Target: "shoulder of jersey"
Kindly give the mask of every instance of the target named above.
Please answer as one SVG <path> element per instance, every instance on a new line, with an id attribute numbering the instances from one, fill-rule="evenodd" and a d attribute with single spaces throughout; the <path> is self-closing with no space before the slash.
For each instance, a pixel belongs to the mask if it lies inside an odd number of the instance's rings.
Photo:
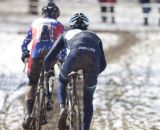
<path id="1" fill-rule="evenodd" d="M 35 21 L 33 21 L 32 25 L 40 23 L 50 22 L 53 23 L 51 22 L 55 23 L 60 24 L 60 22 L 54 19 L 46 18 L 40 18 L 36 19 Z"/>
<path id="2" fill-rule="evenodd" d="M 72 29 L 74 30 L 69 30 L 67 33 L 66 31 L 65 38 L 68 40 L 72 39 L 75 35 L 83 31 L 79 29 Z"/>

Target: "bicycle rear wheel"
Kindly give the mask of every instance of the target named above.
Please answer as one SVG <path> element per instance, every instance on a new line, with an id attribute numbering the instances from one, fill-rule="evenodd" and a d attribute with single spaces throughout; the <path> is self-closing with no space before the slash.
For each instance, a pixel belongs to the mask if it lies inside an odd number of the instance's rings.
<path id="1" fill-rule="evenodd" d="M 38 91 L 35 96 L 34 106 L 32 112 L 31 117 L 32 115 L 33 119 L 30 125 L 31 130 L 40 130 L 41 129 L 40 126 L 41 128 L 40 123 L 40 94 Z"/>
<path id="2" fill-rule="evenodd" d="M 46 105 L 46 95 L 43 87 L 42 89 L 41 87 L 40 92 L 40 116 L 39 114 L 40 125 L 46 124 L 47 123 L 47 119 L 45 118 L 47 118 Z M 40 130 L 42 128 L 38 129 Z"/>
<path id="3" fill-rule="evenodd" d="M 68 126 L 67 124 L 67 130 L 82 130 L 82 125 L 81 116 L 80 109 L 78 104 L 74 104 L 73 106 L 73 102 L 75 102 L 71 99 L 73 97 L 69 97 L 71 98 L 66 102 L 68 102 L 68 111 L 67 120 L 68 124 L 67 122 Z"/>
<path id="4" fill-rule="evenodd" d="M 35 97 L 34 105 L 31 116 L 33 117 L 33 119 L 31 123 L 30 122 L 30 126 L 31 130 L 41 130 L 41 125 L 46 123 L 47 122 L 46 117 L 46 107 L 44 90 L 43 88 L 39 88 L 39 89 L 36 94 Z"/>
<path id="5" fill-rule="evenodd" d="M 74 108 L 75 106 L 76 114 L 76 118 L 77 116 L 76 123 L 76 130 L 82 130 L 83 125 L 82 122 L 82 116 L 80 112 L 80 108 L 79 105 L 75 105 Z"/>

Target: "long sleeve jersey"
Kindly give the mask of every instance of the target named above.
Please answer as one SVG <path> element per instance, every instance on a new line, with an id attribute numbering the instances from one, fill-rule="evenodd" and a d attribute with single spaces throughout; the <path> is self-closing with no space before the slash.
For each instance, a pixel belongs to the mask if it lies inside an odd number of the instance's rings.
<path id="1" fill-rule="evenodd" d="M 55 43 L 50 51 L 46 56 L 44 62 L 44 68 L 47 72 L 50 68 L 51 63 L 55 58 L 56 56 L 62 48 L 66 47 L 67 48 L 70 50 L 74 49 L 75 48 L 81 49 L 89 51 L 94 51 L 98 54 L 100 54 L 100 60 L 99 72 L 97 73 L 101 73 L 104 70 L 106 66 L 106 62 L 103 49 L 102 43 L 100 39 L 95 33 L 88 31 L 84 31 L 77 29 L 73 29 L 75 30 L 71 30 L 67 32 L 66 32 L 60 37 L 58 39 Z"/>
<path id="2" fill-rule="evenodd" d="M 31 51 L 31 57 L 33 58 L 38 57 L 43 50 L 46 50 L 51 48 L 55 41 L 64 31 L 64 26 L 58 21 L 54 19 L 50 18 L 40 18 L 36 20 L 31 24 L 31 25 L 28 31 L 21 47 L 23 53 L 24 52 L 28 50 L 29 43 L 30 44 L 32 44 Z M 43 25 L 47 25 L 49 29 L 49 33 L 50 39 L 43 41 L 41 41 L 41 34 Z M 65 56 L 66 51 L 64 49 L 61 53 L 60 51 L 61 56 L 59 55 L 61 58 Z"/>

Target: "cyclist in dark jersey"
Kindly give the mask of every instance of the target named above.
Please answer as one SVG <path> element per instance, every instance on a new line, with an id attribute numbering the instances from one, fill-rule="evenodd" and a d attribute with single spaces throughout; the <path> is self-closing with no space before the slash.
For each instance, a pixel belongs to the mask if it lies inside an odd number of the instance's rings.
<path id="1" fill-rule="evenodd" d="M 32 110 L 34 102 L 34 97 L 36 90 L 37 83 L 40 75 L 40 73 L 43 67 L 43 60 L 45 56 L 51 48 L 54 43 L 54 42 L 64 31 L 64 27 L 61 22 L 57 21 L 58 16 L 59 18 L 60 13 L 59 8 L 52 2 L 50 2 L 42 8 L 42 13 L 44 17 L 43 18 L 39 18 L 34 21 L 30 27 L 28 31 L 21 47 L 22 51 L 22 61 L 25 62 L 27 58 L 28 62 L 28 67 L 27 72 L 29 80 L 27 93 L 26 96 L 26 101 L 27 115 L 23 123 L 23 128 L 27 129 L 29 125 L 30 124 L 28 124 L 31 119 L 30 115 L 32 112 Z M 59 59 L 59 60 L 63 60 L 66 54 L 66 49 L 64 49 L 55 57 Z M 52 110 L 51 97 L 48 93 L 47 111 Z M 31 54 L 28 48 L 28 44 L 32 44 L 31 50 Z"/>
<path id="2" fill-rule="evenodd" d="M 59 130 L 63 130 L 64 129 L 66 124 L 65 123 L 66 114 L 65 107 L 66 91 L 66 87 L 68 83 L 68 74 L 72 71 L 78 71 L 79 69 L 83 70 L 84 82 L 84 100 L 83 98 L 84 104 L 84 130 L 89 130 L 92 117 L 93 113 L 93 105 L 92 103 L 93 99 L 93 95 L 96 87 L 98 75 L 104 70 L 106 66 L 106 62 L 105 58 L 102 44 L 101 40 L 96 34 L 92 32 L 87 30 L 89 24 L 89 20 L 88 19 L 85 15 L 81 13 L 76 13 L 78 14 L 73 15 L 69 23 L 72 30 L 70 30 L 62 34 L 56 41 L 52 48 L 46 56 L 44 60 L 45 75 L 46 77 L 49 75 L 50 71 L 49 72 L 51 63 L 55 63 L 56 56 L 62 48 L 66 47 L 69 49 L 69 53 L 64 62 L 62 66 L 58 83 L 58 88 L 57 93 L 61 109 L 59 122 L 58 125 Z"/>

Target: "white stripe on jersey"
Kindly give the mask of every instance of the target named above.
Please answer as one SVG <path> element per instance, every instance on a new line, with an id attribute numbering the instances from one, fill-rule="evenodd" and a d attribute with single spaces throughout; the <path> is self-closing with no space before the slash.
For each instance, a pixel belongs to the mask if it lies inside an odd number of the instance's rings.
<path id="1" fill-rule="evenodd" d="M 75 30 L 71 30 L 66 33 L 65 37 L 67 40 L 71 40 L 75 35 L 83 31 L 79 29 L 73 29 Z"/>

